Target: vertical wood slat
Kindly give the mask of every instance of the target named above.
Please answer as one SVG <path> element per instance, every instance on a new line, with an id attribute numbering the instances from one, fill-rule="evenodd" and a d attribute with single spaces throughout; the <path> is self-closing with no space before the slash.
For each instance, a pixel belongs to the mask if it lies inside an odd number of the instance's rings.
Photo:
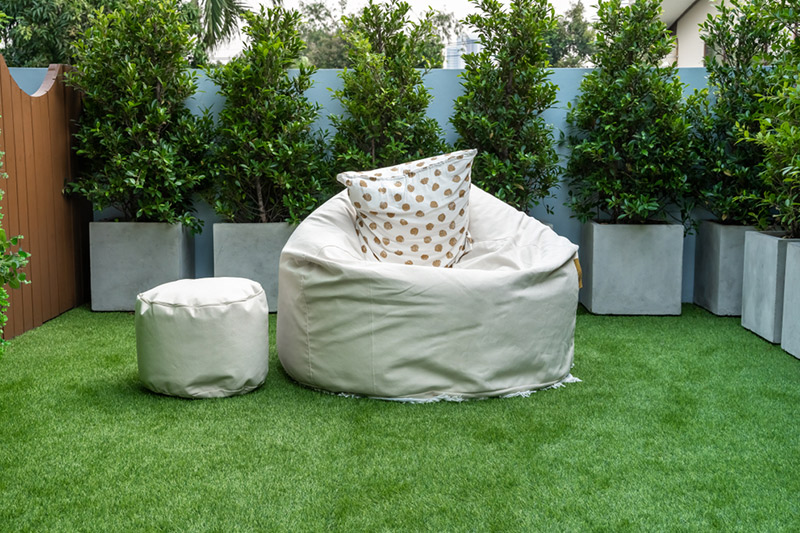
<path id="1" fill-rule="evenodd" d="M 50 156 L 50 136 L 48 130 L 40 131 L 41 126 L 49 123 L 46 113 L 42 117 L 41 106 L 41 100 L 31 99 L 31 107 L 33 146 L 34 175 L 32 180 L 35 185 L 33 196 L 37 204 L 37 209 L 28 217 L 32 228 L 31 232 L 40 236 L 35 242 L 41 259 L 31 265 L 33 269 L 38 269 L 38 275 L 40 279 L 51 279 L 50 270 L 50 243 L 54 243 L 52 225 L 53 208 L 48 185 L 48 178 L 52 176 L 49 160 Z M 49 293 L 41 291 L 34 291 L 34 323 L 44 322 L 45 309 L 51 309 Z"/>
<path id="2" fill-rule="evenodd" d="M 72 268 L 69 272 L 69 280 L 75 283 L 64 284 L 70 288 L 71 299 L 66 303 L 62 302 L 61 308 L 66 310 L 89 300 L 90 287 L 89 223 L 93 218 L 93 210 L 90 202 L 83 200 L 79 203 L 73 203 L 71 209 L 67 210 L 71 225 L 68 234 L 72 241 L 71 247 L 65 239 L 64 244 L 73 260 Z M 71 139 L 78 128 L 76 119 L 80 114 L 82 107 L 82 101 L 78 91 L 71 90 L 66 92 L 63 122 L 63 135 Z M 65 182 L 72 177 L 75 166 L 73 154 L 69 146 L 64 146 L 69 165 L 65 178 Z"/>
<path id="3" fill-rule="evenodd" d="M 13 138 L 3 135 L 7 131 L 13 131 L 13 114 L 9 108 L 7 112 L 0 113 L 0 152 L 7 152 L 9 148 L 13 145 Z M 2 223 L 7 235 L 16 235 L 12 222 L 4 215 L 8 212 L 9 200 L 9 196 L 11 193 L 11 185 L 5 180 L 1 180 L 0 187 L 6 192 L 0 204 L 3 216 Z M 10 96 L 10 76 L 0 76 L 0 111 L 3 111 L 2 106 L 2 102 L 6 101 Z M 14 172 L 15 166 L 13 158 L 3 156 L 3 164 L 0 169 L 3 173 Z M 21 309 L 9 308 L 7 312 L 10 321 L 18 322 L 21 316 Z"/>
<path id="4" fill-rule="evenodd" d="M 17 167 L 15 143 L 15 136 L 6 133 L 16 131 L 16 111 L 11 98 L 12 93 L 11 88 L 12 82 L 11 77 L 0 74 L 0 120 L 2 120 L 2 129 L 0 129 L 0 151 L 5 152 L 2 170 L 7 175 L 15 175 Z M 17 181 L 8 179 L 0 181 L 0 187 L 6 192 L 0 205 L 3 215 L 2 224 L 8 236 L 19 235 L 19 217 L 8 217 L 9 211 L 18 211 L 15 201 L 18 197 L 17 190 Z M 5 333 L 8 338 L 12 337 L 17 324 L 23 325 L 24 321 L 22 304 L 7 308 L 8 322 L 5 329 Z M 14 199 L 14 207 L 10 207 L 12 203 Z M 4 101 L 8 104 L 3 106 Z"/>
<path id="5" fill-rule="evenodd" d="M 78 94 L 63 83 L 64 65 L 51 65 L 39 90 L 32 96 L 27 95 L 14 82 L 2 56 L 0 56 L 0 151 L 5 151 L 4 170 L 10 178 L 0 183 L 7 194 L 1 204 L 4 216 L 2 223 L 8 235 L 23 234 L 22 247 L 33 255 L 25 270 L 32 284 L 9 292 L 10 306 L 4 336 L 8 339 L 34 328 L 85 301 L 88 266 L 85 241 L 91 209 L 82 200 L 65 197 L 62 192 L 65 183 L 72 176 L 72 155 L 70 147 L 72 124 L 80 109 Z"/>
<path id="6" fill-rule="evenodd" d="M 68 247 L 73 229 L 72 218 L 66 209 L 64 203 L 59 201 L 59 194 L 51 188 L 50 200 L 53 206 L 54 232 L 51 237 L 57 244 L 57 249 L 53 251 L 51 259 L 51 266 L 61 265 L 61 268 L 51 268 L 50 276 L 56 278 L 57 290 L 51 291 L 51 305 L 56 308 L 70 307 L 69 303 L 75 292 L 75 283 L 69 283 L 68 279 L 75 279 L 74 262 Z M 65 114 L 66 102 L 61 100 L 49 100 L 47 111 L 49 121 L 55 125 L 56 121 L 65 122 L 63 127 L 59 128 L 54 127 L 49 130 L 50 138 L 51 158 L 49 162 L 53 176 L 61 175 L 67 177 L 66 169 L 61 167 L 64 161 L 69 162 L 69 149 L 59 140 L 65 135 L 69 135 L 69 128 Z"/>
<path id="7" fill-rule="evenodd" d="M 34 176 L 32 181 L 36 184 L 35 198 L 37 203 L 36 215 L 31 217 L 31 225 L 36 223 L 37 229 L 30 230 L 40 236 L 37 240 L 39 260 L 32 264 L 32 269 L 38 269 L 38 279 L 48 279 L 49 291 L 35 291 L 36 297 L 34 307 L 35 322 L 44 321 L 44 309 L 57 309 L 57 302 L 53 305 L 52 296 L 58 293 L 57 276 L 58 258 L 54 255 L 59 245 L 55 237 L 55 205 L 51 183 L 55 176 L 52 169 L 51 132 L 52 127 L 49 119 L 47 99 L 33 98 L 30 102 L 35 141 L 33 145 L 34 161 Z M 37 280 L 32 279 L 32 284 Z"/>
<path id="8" fill-rule="evenodd" d="M 41 214 L 42 208 L 37 193 L 35 148 L 33 119 L 30 99 L 24 97 L 23 93 L 19 93 L 19 104 L 22 110 L 22 132 L 24 139 L 24 174 L 20 174 L 18 181 L 19 200 L 17 206 L 20 211 L 22 226 L 22 234 L 26 236 L 25 241 L 29 252 L 34 256 L 41 256 L 40 224 L 37 219 Z M 24 327 L 26 331 L 35 327 L 43 322 L 41 304 L 42 296 L 40 290 L 34 291 L 32 285 L 27 285 L 21 288 L 25 304 L 25 318 Z M 42 260 L 40 259 L 29 264 L 27 269 L 32 283 L 40 278 Z M 8 177 L 13 180 L 13 175 Z"/>
<path id="9" fill-rule="evenodd" d="M 28 252 L 32 249 L 28 224 L 27 188 L 28 174 L 26 153 L 28 148 L 26 134 L 26 108 L 27 98 L 23 98 L 23 92 L 12 82 L 10 102 L 13 108 L 14 123 L 9 138 L 14 137 L 13 152 L 5 154 L 7 159 L 13 158 L 16 164 L 14 173 L 8 173 L 8 181 L 13 182 L 14 187 L 9 189 L 9 203 L 9 210 L 5 216 L 9 224 L 9 228 L 17 227 L 10 235 L 23 234 L 27 239 L 24 244 Z M 33 316 L 31 292 L 31 286 L 23 286 L 15 292 L 9 291 L 9 303 L 19 302 L 18 306 L 22 311 L 22 322 L 18 325 L 12 322 L 10 330 L 12 334 L 29 330 L 33 327 Z M 31 276 L 31 267 L 27 266 L 26 271 L 29 277 Z"/>

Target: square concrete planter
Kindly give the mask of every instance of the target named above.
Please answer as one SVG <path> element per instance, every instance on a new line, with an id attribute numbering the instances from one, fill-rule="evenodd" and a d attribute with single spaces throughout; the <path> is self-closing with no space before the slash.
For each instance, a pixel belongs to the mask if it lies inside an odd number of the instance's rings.
<path id="1" fill-rule="evenodd" d="M 91 222 L 90 228 L 91 308 L 95 311 L 134 311 L 137 294 L 161 284 L 181 279 L 194 277 L 194 262 L 193 239 L 188 229 L 182 226 L 163 223 L 123 222 Z"/>
<path id="2" fill-rule="evenodd" d="M 800 358 L 800 243 L 794 243 L 787 246 L 786 258 L 782 329 L 781 347 L 795 357 Z"/>
<path id="3" fill-rule="evenodd" d="M 745 233 L 756 229 L 751 226 L 724 225 L 713 221 L 702 221 L 696 238 L 695 260 L 694 303 L 719 316 L 740 316 L 742 308 L 742 289 Z"/>
<path id="4" fill-rule="evenodd" d="M 213 227 L 214 249 L 214 277 L 241 277 L 260 282 L 266 294 L 270 312 L 276 312 L 278 301 L 278 274 L 280 253 L 296 227 L 286 223 L 216 223 Z"/>
<path id="5" fill-rule="evenodd" d="M 683 226 L 668 224 L 659 225 L 605 224 L 591 222 L 583 225 L 580 259 L 584 274 L 583 279 L 584 286 L 580 293 L 580 301 L 591 313 L 619 315 L 681 315 L 683 239 Z"/>
<path id="6" fill-rule="evenodd" d="M 800 239 L 781 239 L 781 233 L 771 232 L 748 232 L 745 237 L 745 245 L 741 325 L 772 343 L 780 343 L 782 334 L 787 246 L 793 242 L 800 242 Z"/>

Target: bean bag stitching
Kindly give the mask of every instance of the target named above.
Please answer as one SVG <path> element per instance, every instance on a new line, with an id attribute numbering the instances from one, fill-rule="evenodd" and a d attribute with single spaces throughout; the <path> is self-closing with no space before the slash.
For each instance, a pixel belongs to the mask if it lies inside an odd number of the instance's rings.
<path id="1" fill-rule="evenodd" d="M 306 298 L 306 294 L 305 287 L 307 278 L 307 274 L 303 274 L 300 280 L 301 295 L 304 311 L 306 343 L 305 341 L 307 363 L 309 376 L 309 380 L 313 380 L 313 373 L 312 360 L 310 346 L 310 342 L 309 309 Z"/>
<path id="2" fill-rule="evenodd" d="M 570 369 L 564 377 L 548 382 L 544 385 L 524 385 L 498 390 L 491 390 L 476 392 L 440 391 L 428 391 L 432 396 L 419 397 L 407 396 L 378 396 L 326 389 L 295 379 L 296 383 L 315 391 L 330 395 L 351 398 L 362 398 L 380 400 L 397 401 L 403 403 L 433 403 L 441 401 L 451 401 L 456 402 L 485 400 L 491 398 L 511 398 L 519 396 L 526 397 L 533 393 L 561 388 L 567 384 L 579 383 L 583 381 L 572 374 Z"/>
<path id="3" fill-rule="evenodd" d="M 205 391 L 200 395 L 194 395 L 187 393 L 179 393 L 169 392 L 167 388 L 159 387 L 157 390 L 153 389 L 149 389 L 159 394 L 184 398 L 194 398 L 215 397 L 213 395 L 220 393 L 230 396 L 243 394 L 254 391 L 262 386 L 267 378 L 263 379 L 258 384 L 250 385 L 236 389 L 227 389 L 221 388 L 209 389 Z"/>
<path id="4" fill-rule="evenodd" d="M 148 300 L 145 298 L 139 298 L 143 302 L 152 305 L 158 305 L 163 307 L 182 308 L 197 308 L 221 306 L 225 306 L 247 302 L 264 294 L 264 290 L 262 290 L 246 298 L 221 302 L 194 304 L 180 304 L 156 300 Z"/>
<path id="5" fill-rule="evenodd" d="M 371 329 L 370 342 L 370 361 L 372 378 L 373 388 L 373 394 L 377 389 L 375 370 L 375 331 L 374 304 L 373 285 L 371 281 L 368 285 L 369 289 L 370 308 L 370 325 Z"/>
<path id="6" fill-rule="evenodd" d="M 352 249 L 346 249 L 341 247 L 337 245 L 325 245 L 318 248 L 316 253 L 312 255 L 309 253 L 310 257 L 317 257 L 322 251 L 326 249 L 331 248 L 341 251 L 345 253 L 354 259 L 353 260 L 361 263 L 368 257 L 364 255 L 358 256 L 352 254 Z"/>

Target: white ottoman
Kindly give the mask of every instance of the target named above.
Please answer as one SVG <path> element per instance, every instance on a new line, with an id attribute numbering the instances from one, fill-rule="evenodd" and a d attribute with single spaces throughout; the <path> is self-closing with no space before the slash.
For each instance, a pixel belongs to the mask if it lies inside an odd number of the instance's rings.
<path id="1" fill-rule="evenodd" d="M 175 396 L 198 398 L 221 397 L 247 393 L 264 384 L 268 370 L 268 306 L 266 296 L 260 284 L 244 278 L 204 278 L 181 280 L 164 284 L 138 295 L 136 304 L 135 323 L 139 377 L 144 385 L 155 392 Z"/>

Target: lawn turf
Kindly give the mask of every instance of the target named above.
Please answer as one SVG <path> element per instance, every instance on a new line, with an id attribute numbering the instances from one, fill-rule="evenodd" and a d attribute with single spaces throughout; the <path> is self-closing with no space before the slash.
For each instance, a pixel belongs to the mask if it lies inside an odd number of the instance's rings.
<path id="1" fill-rule="evenodd" d="M 299 387 L 282 371 L 274 349 L 275 315 L 271 315 L 271 363 L 266 385 L 252 394 L 224 399 L 185 400 L 148 393 L 137 380 L 133 316 L 129 313 L 95 313 L 77 308 L 13 340 L 0 362 L 0 531 L 438 531 L 798 531 L 800 519 L 800 361 L 740 327 L 738 318 L 719 318 L 685 304 L 682 317 L 604 317 L 578 312 L 574 375 L 584 382 L 517 398 L 449 403 L 409 404 L 335 396 Z"/>

